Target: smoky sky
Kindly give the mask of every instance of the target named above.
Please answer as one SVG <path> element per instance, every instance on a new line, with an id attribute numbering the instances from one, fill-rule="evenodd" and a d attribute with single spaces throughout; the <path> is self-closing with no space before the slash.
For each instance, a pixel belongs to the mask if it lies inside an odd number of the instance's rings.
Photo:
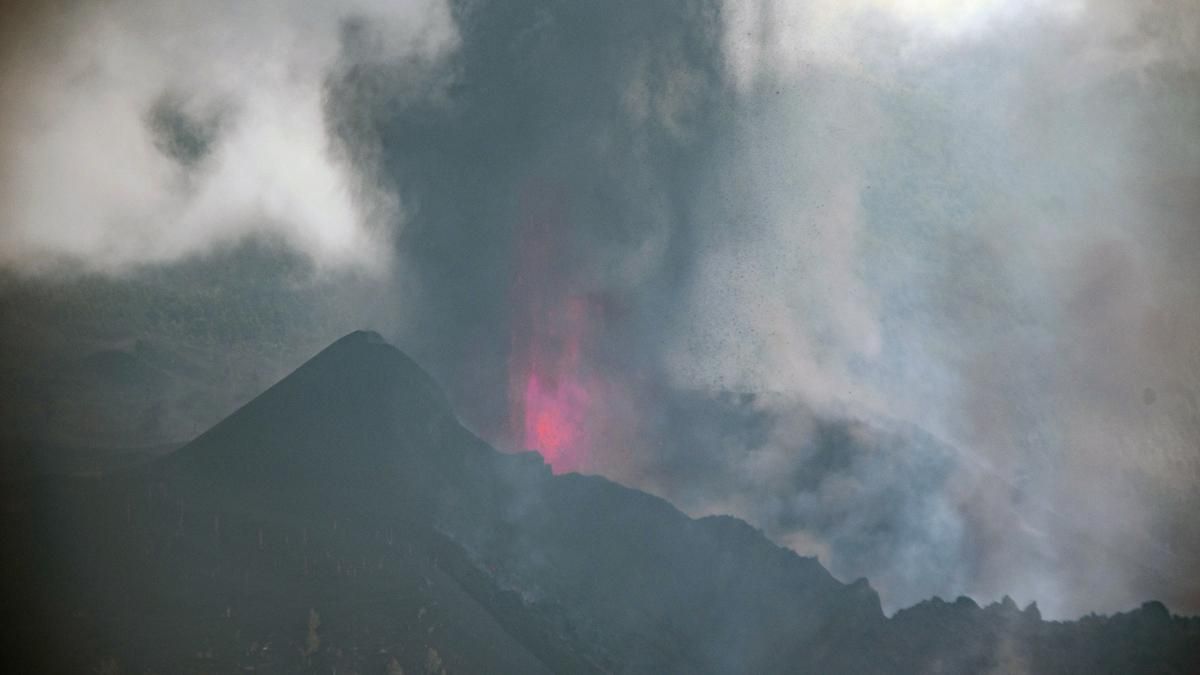
<path id="1" fill-rule="evenodd" d="M 1034 600 L 1049 617 L 1125 609 L 1153 596 L 1181 613 L 1200 609 L 1200 591 L 1189 573 L 1200 561 L 1200 530 L 1191 515 L 1200 504 L 1200 200 L 1200 19 L 1189 3 L 891 2 L 464 2 L 220 4 L 182 11 L 173 3 L 110 2 L 6 12 L 0 152 L 3 265 L 21 284 L 54 288 L 89 273 L 121 288 L 186 267 L 194 287 L 237 282 L 227 252 L 240 246 L 307 263 L 276 292 L 290 298 L 338 297 L 301 317 L 310 330 L 272 333 L 288 354 L 364 324 L 380 328 L 436 375 L 469 427 L 503 450 L 550 442 L 563 469 L 600 473 L 666 497 L 691 514 L 734 513 L 801 553 L 817 556 L 842 580 L 868 576 L 890 610 L 932 595 Z M 211 350 L 262 339 L 262 331 L 222 334 Z M 540 405 L 564 428 L 543 429 L 530 411 Z"/>

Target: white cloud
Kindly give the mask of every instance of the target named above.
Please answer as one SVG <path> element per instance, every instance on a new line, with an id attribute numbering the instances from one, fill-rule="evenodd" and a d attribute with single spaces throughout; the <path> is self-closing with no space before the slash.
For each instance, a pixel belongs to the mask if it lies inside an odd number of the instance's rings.
<path id="1" fill-rule="evenodd" d="M 443 0 L 413 0 L 397 3 L 352 1 L 333 3 L 208 3 L 123 1 L 48 8 L 5 58 L 0 148 L 0 261 L 29 273 L 81 269 L 114 272 L 139 264 L 171 261 L 258 234 L 272 237 L 311 257 L 319 266 L 353 266 L 376 270 L 387 262 L 385 230 L 402 216 L 397 203 L 339 154 L 325 121 L 325 79 L 338 61 L 343 20 L 364 17 L 380 39 L 370 58 L 404 62 L 406 68 L 429 69 L 456 46 L 456 30 Z M 182 161 L 164 148 L 181 129 L 154 127 L 155 107 L 167 106 L 178 124 L 208 134 L 182 141 L 193 155 Z"/>
<path id="2" fill-rule="evenodd" d="M 724 49 L 733 80 L 745 90 L 761 80 L 791 74 L 808 66 L 834 64 L 871 80 L 883 74 L 873 71 L 875 59 L 900 60 L 922 56 L 987 36 L 997 27 L 1032 18 L 1068 18 L 1081 12 L 1083 0 L 1052 2 L 1045 0 L 820 0 L 800 3 L 783 0 L 725 0 L 723 9 L 727 24 L 724 36 Z"/>

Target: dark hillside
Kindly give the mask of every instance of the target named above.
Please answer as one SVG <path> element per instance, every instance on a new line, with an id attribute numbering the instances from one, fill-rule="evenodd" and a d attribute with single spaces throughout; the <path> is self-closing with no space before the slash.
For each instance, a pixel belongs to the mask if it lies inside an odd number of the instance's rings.
<path id="1" fill-rule="evenodd" d="M 92 478 L 48 478 L 14 485 L 5 496 L 5 576 L 14 628 L 6 632 L 5 658 L 44 670 L 71 672 L 508 672 L 1189 672 L 1200 640 L 1200 620 L 1172 617 L 1156 602 L 1119 616 L 1064 623 L 1043 622 L 1035 608 L 930 600 L 887 619 L 866 580 L 842 585 L 815 560 L 778 547 L 743 521 L 723 516 L 692 520 L 661 499 L 588 475 L 553 476 L 536 455 L 496 453 L 460 425 L 436 384 L 413 361 L 372 333 L 358 332 L 340 340 L 187 446 L 164 458 Z"/>

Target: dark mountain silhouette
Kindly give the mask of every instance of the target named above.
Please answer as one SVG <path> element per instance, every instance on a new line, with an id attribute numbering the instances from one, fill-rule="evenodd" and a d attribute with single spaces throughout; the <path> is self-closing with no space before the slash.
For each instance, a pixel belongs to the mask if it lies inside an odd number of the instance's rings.
<path id="1" fill-rule="evenodd" d="M 1009 600 L 982 609 L 966 598 L 948 604 L 935 598 L 886 619 L 868 582 L 839 583 L 818 562 L 776 546 L 744 522 L 729 517 L 689 518 L 661 499 L 588 475 L 553 476 L 536 455 L 497 453 L 460 425 L 436 383 L 410 359 L 373 333 L 357 332 L 342 339 L 191 443 L 161 459 L 99 477 L 46 478 L 11 486 L 5 498 L 6 543 L 2 574 L 10 588 L 4 658 L 42 670 L 69 672 L 680 672 L 1156 672 L 1191 672 L 1200 642 L 1200 620 L 1172 616 L 1157 602 L 1118 616 L 1061 623 L 1043 621 L 1034 606 L 1021 611 Z"/>

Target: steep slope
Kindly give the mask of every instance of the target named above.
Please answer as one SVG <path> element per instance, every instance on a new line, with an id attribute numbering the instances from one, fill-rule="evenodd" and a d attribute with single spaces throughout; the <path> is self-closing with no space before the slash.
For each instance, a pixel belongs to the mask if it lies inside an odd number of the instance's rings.
<path id="1" fill-rule="evenodd" d="M 666 502 L 594 476 L 552 476 L 536 455 L 508 456 L 493 451 L 458 424 L 439 389 L 416 364 L 374 334 L 361 332 L 345 337 L 165 462 L 158 471 L 176 491 L 263 506 L 282 499 L 292 499 L 293 508 L 319 514 L 331 508 L 432 527 L 457 542 L 504 587 L 519 590 L 525 597 L 564 607 L 566 617 L 590 631 L 585 637 L 608 664 L 650 672 L 687 665 L 690 670 L 786 667 L 795 645 L 818 641 L 827 646 L 883 621 L 878 599 L 864 583 L 849 588 L 834 580 L 818 563 L 777 547 L 740 521 L 717 519 L 694 522 Z M 840 624 L 857 627 L 853 632 L 832 629 Z M 789 603 L 778 602 L 780 591 L 790 594 Z"/>
<path id="2" fill-rule="evenodd" d="M 776 546 L 746 523 L 726 516 L 692 520 L 661 499 L 591 476 L 553 476 L 535 454 L 498 454 L 460 425 L 435 383 L 414 362 L 371 332 L 347 335 L 190 444 L 161 460 L 100 479 L 44 480 L 6 493 L 4 520 L 9 543 L 0 572 L 18 600 L 10 611 L 27 619 L 6 636 L 6 656 L 27 658 L 42 669 L 80 672 L 104 667 L 135 672 L 321 671 L 490 672 L 942 672 L 989 671 L 1069 672 L 1102 667 L 1118 672 L 1187 672 L 1194 659 L 1200 621 L 1169 616 L 1155 604 L 1119 617 L 1058 624 L 1012 607 L 930 601 L 887 620 L 866 581 L 842 585 L 813 560 Z"/>
<path id="3" fill-rule="evenodd" d="M 433 382 L 406 357 L 371 333 L 356 333 L 344 338 L 193 442 L 160 461 L 101 478 L 49 479 L 15 486 L 5 494 L 4 524 L 7 541 L 1 571 L 20 624 L 4 636 L 6 659 L 44 671 L 196 672 L 382 670 L 392 662 L 407 672 L 538 672 L 591 670 L 552 605 L 525 603 L 478 571 L 462 549 L 432 528 L 428 504 L 439 478 L 459 465 L 471 444 L 434 442 L 445 429 L 461 431 Z M 424 450 L 445 445 L 450 454 L 439 456 Z"/>
<path id="4" fill-rule="evenodd" d="M 279 493 L 274 495 L 345 504 L 348 499 L 386 496 L 390 501 L 398 496 L 386 492 L 403 484 L 410 488 L 420 487 L 461 461 L 466 448 L 461 444 L 437 442 L 443 434 L 459 430 L 449 406 L 435 383 L 411 360 L 374 333 L 359 331 L 340 339 L 304 365 L 176 453 L 156 470 L 183 478 L 205 480 L 212 489 Z"/>

